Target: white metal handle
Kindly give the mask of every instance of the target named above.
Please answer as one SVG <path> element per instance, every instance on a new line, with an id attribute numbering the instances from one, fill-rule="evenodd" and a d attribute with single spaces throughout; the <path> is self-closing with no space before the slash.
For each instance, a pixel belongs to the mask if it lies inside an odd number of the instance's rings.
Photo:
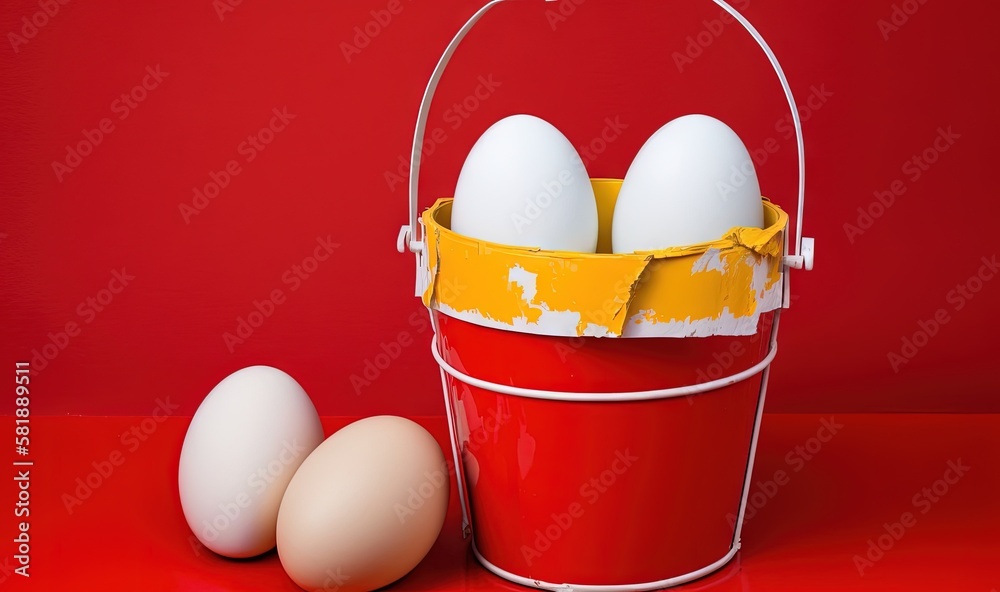
<path id="1" fill-rule="evenodd" d="M 397 249 L 401 252 L 406 252 L 402 247 L 407 247 L 409 251 L 419 255 L 423 247 L 422 238 L 418 233 L 419 227 L 417 223 L 418 193 L 418 186 L 423 144 L 431 103 L 440 80 L 457 47 L 483 15 L 497 5 L 508 0 L 491 0 L 471 17 L 454 37 L 439 60 L 425 90 L 418 115 L 411 154 L 409 186 L 409 225 L 402 227 L 397 243 Z"/>
<path id="2" fill-rule="evenodd" d="M 411 154 L 409 186 L 409 224 L 402 227 L 397 238 L 397 249 L 402 253 L 409 251 L 416 254 L 418 262 L 423 248 L 423 241 L 417 221 L 418 211 L 418 186 L 423 144 L 431 103 L 441 78 L 456 49 L 472 28 L 486 13 L 497 5 L 511 0 L 491 0 L 472 16 L 454 37 L 439 60 L 425 90 L 418 115 Z M 796 232 L 793 255 L 785 255 L 783 263 L 790 268 L 811 270 L 813 266 L 814 239 L 802 237 L 803 214 L 805 199 L 805 149 L 801 122 L 796 101 L 784 72 L 774 53 L 756 28 L 738 11 L 723 0 L 712 1 L 736 19 L 752 36 L 767 56 L 780 82 L 791 110 L 796 137 L 799 175 Z M 417 269 L 418 279 L 421 272 Z"/>

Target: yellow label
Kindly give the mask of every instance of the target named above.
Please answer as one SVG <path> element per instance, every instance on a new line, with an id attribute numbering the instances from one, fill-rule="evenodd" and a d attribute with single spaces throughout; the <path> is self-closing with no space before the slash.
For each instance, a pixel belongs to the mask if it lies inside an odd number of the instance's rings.
<path id="1" fill-rule="evenodd" d="M 667 337 L 753 334 L 760 313 L 781 307 L 781 265 L 787 214 L 765 199 L 765 229 L 734 228 L 722 239 L 702 244 L 634 254 L 585 254 L 506 246 L 461 236 L 449 230 L 452 199 L 441 199 L 421 216 L 426 229 L 425 244 L 431 282 L 422 296 L 425 305 L 476 324 L 544 335 L 630 337 L 658 336 Z M 621 184 L 620 180 L 592 179 L 598 205 L 600 232 L 598 251 L 610 251 L 611 217 Z"/>

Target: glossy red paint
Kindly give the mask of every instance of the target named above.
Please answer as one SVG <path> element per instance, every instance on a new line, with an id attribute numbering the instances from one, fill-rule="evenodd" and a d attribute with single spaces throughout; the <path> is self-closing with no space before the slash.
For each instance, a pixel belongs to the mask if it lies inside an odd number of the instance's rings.
<path id="1" fill-rule="evenodd" d="M 946 590 L 987 592 L 1000 586 L 995 560 L 1000 554 L 1000 511 L 1000 417 L 993 415 L 769 415 L 765 418 L 752 491 L 770 491 L 778 470 L 788 475 L 757 503 L 744 529 L 742 551 L 725 569 L 679 590 L 723 592 L 827 590 L 900 591 Z M 237 590 L 297 591 L 273 552 L 255 560 L 229 561 L 194 545 L 181 512 L 176 486 L 177 462 L 189 417 L 170 417 L 134 449 L 121 439 L 144 417 L 36 417 L 31 507 L 31 582 L 15 575 L 10 543 L 4 543 L 0 585 L 10 590 L 126 590 L 209 592 Z M 444 530 L 429 556 L 414 572 L 388 589 L 422 591 L 525 590 L 489 574 L 472 558 L 461 536 L 459 507 L 453 481 L 452 500 Z M 908 511 L 916 516 L 916 523 L 860 576 L 853 556 L 866 556 L 869 544 Z M 971 468 L 934 503 L 921 492 L 944 477 L 950 460 Z M 76 489 L 113 451 L 121 451 L 125 461 L 90 491 Z M 446 425 L 442 418 L 415 418 L 432 432 L 443 448 L 448 445 Z M 624 542 L 607 536 L 599 544 L 608 554 L 601 564 L 612 568 L 614 555 Z M 826 420 L 837 432 L 817 449 L 810 444 Z M 0 500 L 16 499 L 14 480 L 5 477 L 0 484 Z M 5 540 L 14 533 L 13 515 L 5 510 L 0 525 Z M 324 418 L 327 434 L 353 421 L 348 418 Z M 638 525 L 643 519 L 621 506 L 622 522 Z M 66 496 L 78 496 L 81 503 L 66 509 Z"/>
<path id="2" fill-rule="evenodd" d="M 564 402 L 506 395 L 467 384 L 448 376 L 477 549 L 490 563 L 517 576 L 548 582 L 587 585 L 623 585 L 653 582 L 686 575 L 721 561 L 733 544 L 761 384 L 760 372 L 747 380 L 702 394 L 658 400 L 619 402 Z M 443 358 L 462 374 L 499 384 L 564 392 L 627 392 L 687 386 L 729 376 L 754 365 L 766 355 L 772 314 L 763 315 L 757 335 L 698 339 L 611 339 L 550 337 L 486 328 L 435 313 Z M 616 540 L 611 548 L 602 542 Z"/>

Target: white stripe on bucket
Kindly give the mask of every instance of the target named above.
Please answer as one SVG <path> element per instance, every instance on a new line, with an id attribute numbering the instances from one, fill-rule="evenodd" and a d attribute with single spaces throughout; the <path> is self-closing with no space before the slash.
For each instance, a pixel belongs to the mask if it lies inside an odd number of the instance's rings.
<path id="1" fill-rule="evenodd" d="M 700 394 L 732 385 L 757 375 L 766 369 L 773 360 L 777 352 L 776 342 L 772 340 L 769 352 L 760 362 L 741 372 L 709 382 L 686 386 L 644 391 L 622 392 L 596 392 L 592 393 L 564 392 L 525 388 L 495 383 L 470 376 L 451 366 L 438 350 L 436 333 L 431 342 L 432 355 L 444 371 L 454 378 L 475 387 L 503 394 L 538 399 L 578 402 L 619 402 L 653 400 L 686 396 Z"/>
<path id="2" fill-rule="evenodd" d="M 735 545 L 722 558 L 710 565 L 690 573 L 675 577 L 648 583 L 619 585 L 593 585 L 557 584 L 545 582 L 516 575 L 496 566 L 487 560 L 478 550 L 473 542 L 472 549 L 478 561 L 489 571 L 500 577 L 523 586 L 558 592 L 641 592 L 662 589 L 687 583 L 706 576 L 718 570 L 731 560 L 738 551 L 739 546 Z"/>

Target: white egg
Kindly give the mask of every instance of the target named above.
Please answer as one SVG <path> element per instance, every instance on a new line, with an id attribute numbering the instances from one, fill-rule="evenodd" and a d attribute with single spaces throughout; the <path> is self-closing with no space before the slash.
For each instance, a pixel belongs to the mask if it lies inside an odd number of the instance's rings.
<path id="1" fill-rule="evenodd" d="M 705 115 L 687 115 L 669 122 L 650 137 L 637 154 L 626 175 L 617 200 L 612 223 L 612 244 L 614 253 L 628 253 L 695 244 L 719 239 L 733 227 L 763 227 L 763 208 L 759 183 L 750 154 L 737 134 L 723 122 Z"/>
<path id="2" fill-rule="evenodd" d="M 180 457 L 178 481 L 181 505 L 188 524 L 200 542 L 215 553 L 234 558 L 253 557 L 269 550 L 276 545 L 276 522 L 281 499 L 289 482 L 299 466 L 323 440 L 322 425 L 313 403 L 299 384 L 285 372 L 266 366 L 254 366 L 239 370 L 224 379 L 207 396 L 194 415 L 185 437 Z"/>
<path id="3" fill-rule="evenodd" d="M 457 184 L 451 219 L 451 230 L 469 237 L 507 245 L 576 252 L 595 252 L 598 238 L 598 217 L 595 196 L 585 167 L 575 148 L 561 132 L 546 121 L 530 115 L 514 115 L 501 120 L 489 128 L 474 145 L 463 166 Z"/>

